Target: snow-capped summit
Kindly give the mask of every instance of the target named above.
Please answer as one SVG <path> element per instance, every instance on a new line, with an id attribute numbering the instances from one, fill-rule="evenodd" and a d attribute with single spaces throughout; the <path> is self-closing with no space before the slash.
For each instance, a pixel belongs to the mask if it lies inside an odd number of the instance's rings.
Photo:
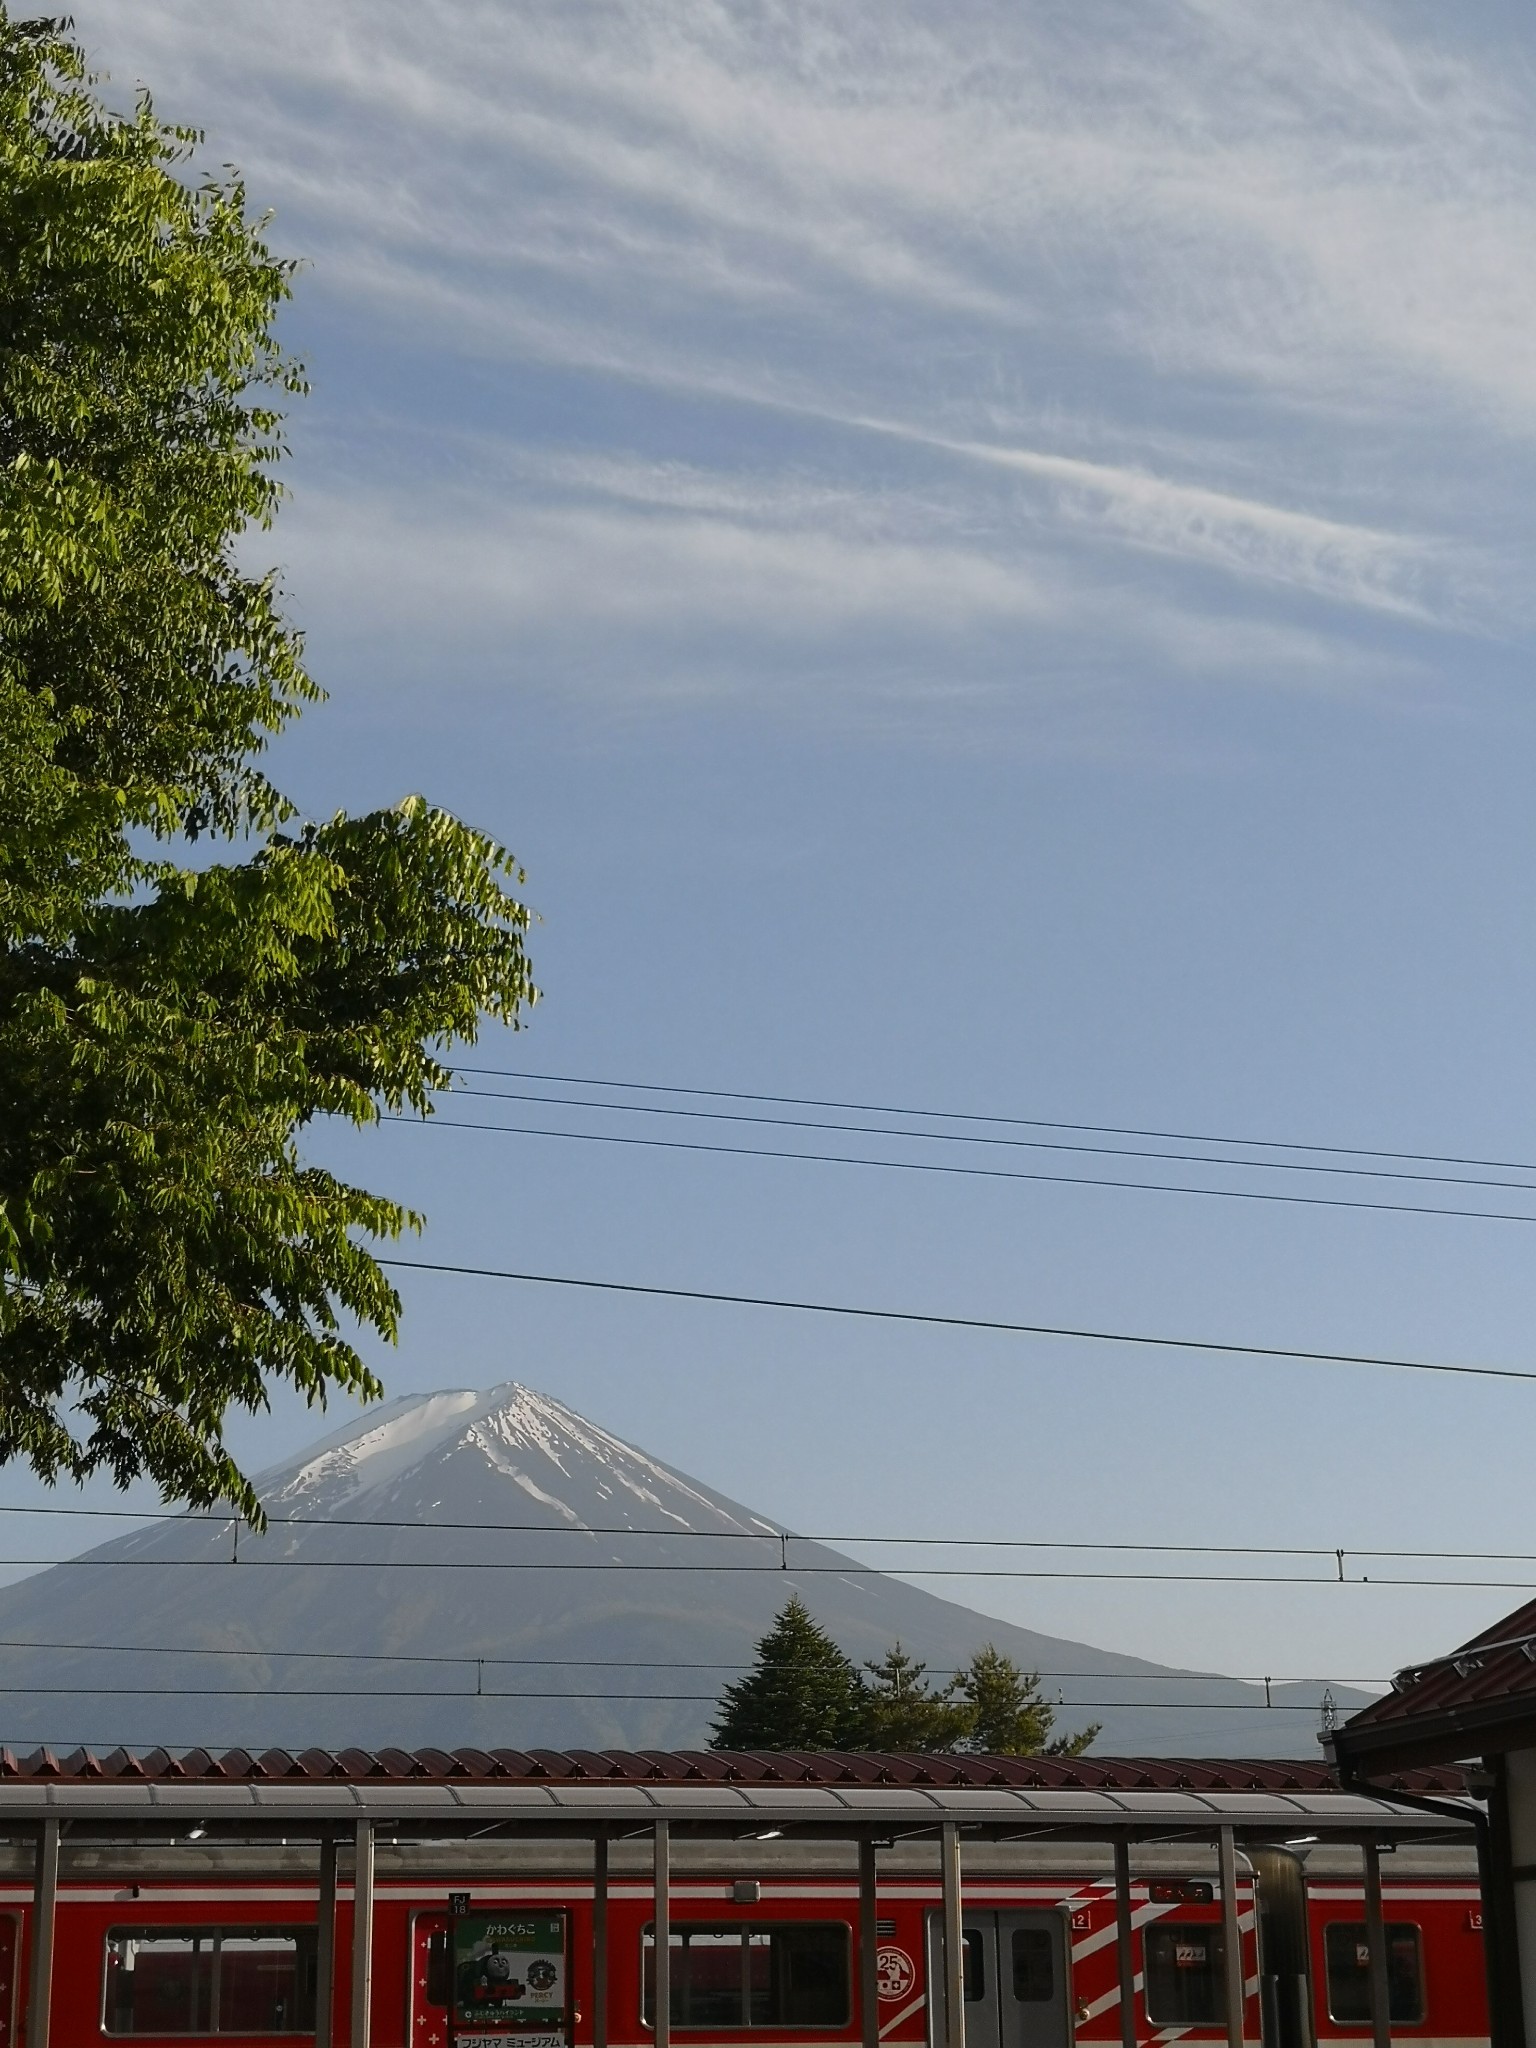
<path id="1" fill-rule="evenodd" d="M 347 1514 L 348 1518 L 390 1520 L 407 1510 L 428 1524 L 472 1518 L 491 1495 L 505 1496 L 504 1481 L 566 1528 L 591 1531 L 674 1529 L 777 1536 L 777 1525 L 741 1512 L 734 1504 L 683 1477 L 546 1394 L 510 1380 L 484 1393 L 466 1390 L 400 1397 L 305 1452 L 301 1459 L 258 1475 L 257 1488 L 272 1517 Z"/>
<path id="2" fill-rule="evenodd" d="M 308 1451 L 299 1465 L 275 1468 L 258 1476 L 258 1489 L 267 1503 L 308 1501 L 336 1507 L 395 1478 L 501 1389 L 486 1397 L 468 1390 L 394 1398 L 359 1424 L 354 1422 L 326 1437 Z"/>
<path id="3" fill-rule="evenodd" d="M 1102 1749 L 1216 1754 L 1307 1752 L 1317 1720 L 1311 1691 L 1269 1714 L 1228 1712 L 1257 1699 L 1236 1681 L 1185 1675 L 1167 1707 L 1169 1673 L 1154 1665 L 990 1619 L 799 1538 L 783 1547 L 780 1528 L 523 1383 L 491 1388 L 410 1395 L 382 1404 L 257 1480 L 272 1523 L 262 1539 L 204 1515 L 153 1524 L 0 1592 L 0 1638 L 37 1647 L 7 1650 L 0 1742 L 227 1746 L 684 1746 L 704 1740 L 721 1686 L 741 1668 L 786 1597 L 796 1591 L 855 1658 L 877 1658 L 896 1637 L 937 1672 L 957 1668 L 987 1641 L 1043 1674 L 1101 1674 L 1064 1681 L 1062 1691 L 1095 1705 L 1062 1710 L 1063 1726 L 1103 1721 Z"/>

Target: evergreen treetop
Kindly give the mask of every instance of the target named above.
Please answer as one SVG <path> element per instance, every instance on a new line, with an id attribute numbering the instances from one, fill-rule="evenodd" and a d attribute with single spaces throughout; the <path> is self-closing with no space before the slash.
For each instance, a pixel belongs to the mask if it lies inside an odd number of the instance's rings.
<path id="1" fill-rule="evenodd" d="M 1056 1709 L 1039 1695 L 1039 1673 L 1024 1673 L 1019 1665 L 989 1643 L 978 1651 L 956 1681 L 968 1711 L 969 1723 L 962 1747 L 975 1752 L 1002 1755 L 1046 1754 L 1073 1757 L 1085 1751 L 1100 1731 L 1097 1723 L 1073 1735 L 1052 1736 Z"/>
<path id="2" fill-rule="evenodd" d="M 724 1687 L 711 1739 L 713 1747 L 743 1749 L 843 1749 L 857 1745 L 861 1686 L 856 1668 L 795 1594 L 788 1600 L 768 1632 L 758 1641 L 755 1666 L 743 1679 Z"/>
<path id="3" fill-rule="evenodd" d="M 937 1689 L 925 1683 L 926 1664 L 911 1657 L 897 1640 L 880 1660 L 867 1661 L 857 1747 L 880 1751 L 939 1751 L 951 1749 L 967 1740 L 975 1718 L 957 1675 Z"/>

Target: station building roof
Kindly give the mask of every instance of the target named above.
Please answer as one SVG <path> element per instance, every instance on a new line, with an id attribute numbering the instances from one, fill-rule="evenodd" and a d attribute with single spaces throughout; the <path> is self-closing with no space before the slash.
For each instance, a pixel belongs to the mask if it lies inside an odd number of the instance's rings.
<path id="1" fill-rule="evenodd" d="M 1383 1774 L 1513 1749 L 1536 1746 L 1536 1603 L 1534 1599 L 1445 1655 L 1405 1668 L 1394 1678 L 1392 1690 L 1335 1730 L 1331 1748 L 1348 1772 L 1384 1782 Z"/>

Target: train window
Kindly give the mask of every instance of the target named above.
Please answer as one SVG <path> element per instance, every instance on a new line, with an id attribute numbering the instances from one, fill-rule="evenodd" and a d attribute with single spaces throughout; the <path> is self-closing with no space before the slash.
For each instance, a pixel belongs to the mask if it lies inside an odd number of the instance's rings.
<path id="1" fill-rule="evenodd" d="M 425 2002 L 434 2006 L 447 2007 L 450 1982 L 449 1953 L 449 1936 L 447 1930 L 439 1930 L 429 1935 L 426 1946 Z"/>
<path id="2" fill-rule="evenodd" d="M 145 1927 L 110 1929 L 106 1940 L 103 2011 L 104 2030 L 115 2035 L 307 2034 L 315 2028 L 316 1937 L 314 1928 L 248 1926 L 185 1928 Z"/>
<path id="3" fill-rule="evenodd" d="M 1146 1926 L 1143 1936 L 1147 2018 L 1161 2024 L 1219 2024 L 1225 2021 L 1224 1952 L 1223 1930 L 1218 1924 L 1188 1922 Z"/>
<path id="4" fill-rule="evenodd" d="M 1334 1922 L 1326 1925 L 1324 1938 L 1329 2013 L 1336 2022 L 1370 2023 L 1370 1975 L 1366 1925 L 1362 1922 Z M 1390 2020 L 1411 2025 L 1423 2022 L 1425 2009 L 1420 1930 L 1414 1923 L 1388 1923 L 1385 1927 Z"/>
<path id="5" fill-rule="evenodd" d="M 214 1937 L 211 1931 L 115 1930 L 107 1938 L 105 1980 L 105 2028 L 113 2034 L 209 2033 L 212 2004 L 212 1965 Z"/>
<path id="6" fill-rule="evenodd" d="M 850 2016 L 850 1930 L 844 1922 L 778 1923 L 674 1923 L 670 1936 L 670 2011 L 672 2026 L 735 2030 L 758 2028 L 847 2026 Z M 644 2015 L 647 2025 L 654 2025 L 655 2000 L 654 1928 L 644 1930 Z"/>
<path id="7" fill-rule="evenodd" d="M 314 1986 L 313 1943 L 307 1943 L 308 1956 L 290 1933 L 223 1931 L 215 1955 L 218 2033 L 269 2033 L 313 2029 Z"/>
<path id="8" fill-rule="evenodd" d="M 1055 1996 L 1054 1973 L 1054 1941 L 1049 1928 L 1015 1928 L 1012 1935 L 1013 1996 L 1019 2002 L 1049 2002 Z"/>
<path id="9" fill-rule="evenodd" d="M 962 1980 L 964 2002 L 971 2003 L 983 2001 L 986 1995 L 985 1953 L 981 1935 L 977 1930 L 965 1930 L 962 1939 Z"/>

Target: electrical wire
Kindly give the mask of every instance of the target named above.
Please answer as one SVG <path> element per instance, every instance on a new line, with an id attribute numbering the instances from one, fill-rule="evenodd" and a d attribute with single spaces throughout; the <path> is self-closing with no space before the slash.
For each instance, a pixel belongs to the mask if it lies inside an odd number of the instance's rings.
<path id="1" fill-rule="evenodd" d="M 477 1572 L 593 1572 L 744 1575 L 767 1573 L 792 1580 L 815 1576 L 1034 1581 L 1105 1581 L 1135 1583 L 1350 1585 L 1459 1589 L 1515 1589 L 1536 1591 L 1536 1583 L 1525 1580 L 1365 1575 L 1353 1579 L 1337 1572 L 1308 1574 L 1163 1572 L 1012 1567 L 832 1564 L 628 1562 L 619 1559 L 591 1560 L 468 1559 L 274 1558 L 236 1554 L 226 1559 L 86 1555 L 66 1557 L 0 1557 L 0 1568 L 45 1569 L 73 1566 L 95 1569 L 286 1571 L 305 1570 Z"/>
<path id="2" fill-rule="evenodd" d="M 379 1255 L 376 1263 L 388 1268 L 645 1297 L 764 1308 L 902 1324 L 1065 1339 L 1122 1346 L 1138 1346 L 1241 1357 L 1356 1366 L 1526 1382 L 1536 1381 L 1536 1370 L 1224 1341 L 975 1317 L 561 1275 Z"/>
<path id="3" fill-rule="evenodd" d="M 691 1119 L 787 1130 L 811 1130 L 940 1144 L 999 1147 L 1113 1158 L 1132 1158 L 1268 1172 L 1343 1176 L 1454 1187 L 1466 1186 L 1536 1193 L 1536 1182 L 1300 1160 L 1259 1159 L 1134 1147 L 1092 1145 L 1059 1140 L 941 1131 L 928 1131 L 818 1119 L 778 1117 L 739 1112 L 585 1099 L 527 1092 L 455 1088 L 445 1092 L 451 1100 L 516 1102 L 579 1109 L 595 1113 Z"/>
<path id="4" fill-rule="evenodd" d="M 1190 1543 L 1155 1541 L 866 1534 L 854 1532 L 821 1533 L 776 1528 L 746 1529 L 647 1528 L 630 1525 L 578 1524 L 274 1513 L 268 1516 L 269 1527 L 346 1528 L 409 1530 L 423 1533 L 528 1534 L 574 1538 L 627 1538 L 666 1542 L 693 1541 L 746 1542 L 774 1546 L 793 1544 L 884 1546 L 924 1548 L 1230 1556 L 1343 1558 L 1378 1560 L 1447 1559 L 1459 1562 L 1536 1563 L 1536 1554 L 1497 1551 L 1292 1544 Z M 238 1516 L 212 1511 L 143 1510 L 55 1504 L 37 1505 L 0 1504 L 0 1515 L 109 1519 L 221 1529 L 236 1524 Z"/>
<path id="5" fill-rule="evenodd" d="M 453 1062 L 455 1071 L 490 1077 L 532 1081 L 548 1085 L 618 1088 L 637 1093 L 680 1095 L 707 1100 L 745 1101 L 790 1107 L 831 1109 L 863 1114 L 924 1117 L 929 1119 L 1081 1133 L 1091 1135 L 1134 1137 L 1181 1143 L 1238 1145 L 1258 1149 L 1314 1152 L 1338 1157 L 1377 1158 L 1412 1163 L 1475 1167 L 1536 1175 L 1536 1162 L 1499 1160 L 1467 1155 L 1445 1155 L 1371 1147 L 1349 1147 L 1333 1144 L 1134 1127 L 859 1102 L 748 1091 L 687 1087 L 594 1077 L 561 1075 Z"/>
<path id="6" fill-rule="evenodd" d="M 444 1653 L 316 1650 L 274 1650 L 266 1647 L 141 1645 L 86 1643 L 44 1643 L 29 1639 L 0 1639 L 0 1651 L 23 1650 L 100 1655 L 261 1658 L 276 1661 L 293 1661 L 532 1668 L 537 1669 L 638 1671 L 643 1670 L 731 1672 L 801 1670 L 796 1662 L 691 1660 L 670 1658 L 652 1660 L 568 1657 L 484 1656 Z M 1364 1688 L 1385 1687 L 1391 1681 L 1379 1678 L 1254 1675 L 1156 1671 L 1130 1673 L 1037 1670 L 1032 1677 L 1053 1682 L 1103 1681 L 1137 1685 L 1161 1683 L 1228 1683 L 1281 1686 L 1325 1684 Z M 925 1666 L 936 1678 L 958 1675 L 959 1667 Z"/>
<path id="7" fill-rule="evenodd" d="M 1461 1206 L 1395 1202 L 1257 1189 L 1220 1188 L 1159 1181 L 910 1160 L 874 1159 L 857 1155 L 609 1133 L 553 1129 L 548 1127 L 479 1122 L 435 1114 L 427 1118 L 389 1114 L 380 1119 L 382 1127 L 457 1130 L 723 1157 L 736 1157 L 849 1166 L 904 1173 L 1158 1193 L 1364 1212 L 1536 1224 L 1536 1215 Z"/>

